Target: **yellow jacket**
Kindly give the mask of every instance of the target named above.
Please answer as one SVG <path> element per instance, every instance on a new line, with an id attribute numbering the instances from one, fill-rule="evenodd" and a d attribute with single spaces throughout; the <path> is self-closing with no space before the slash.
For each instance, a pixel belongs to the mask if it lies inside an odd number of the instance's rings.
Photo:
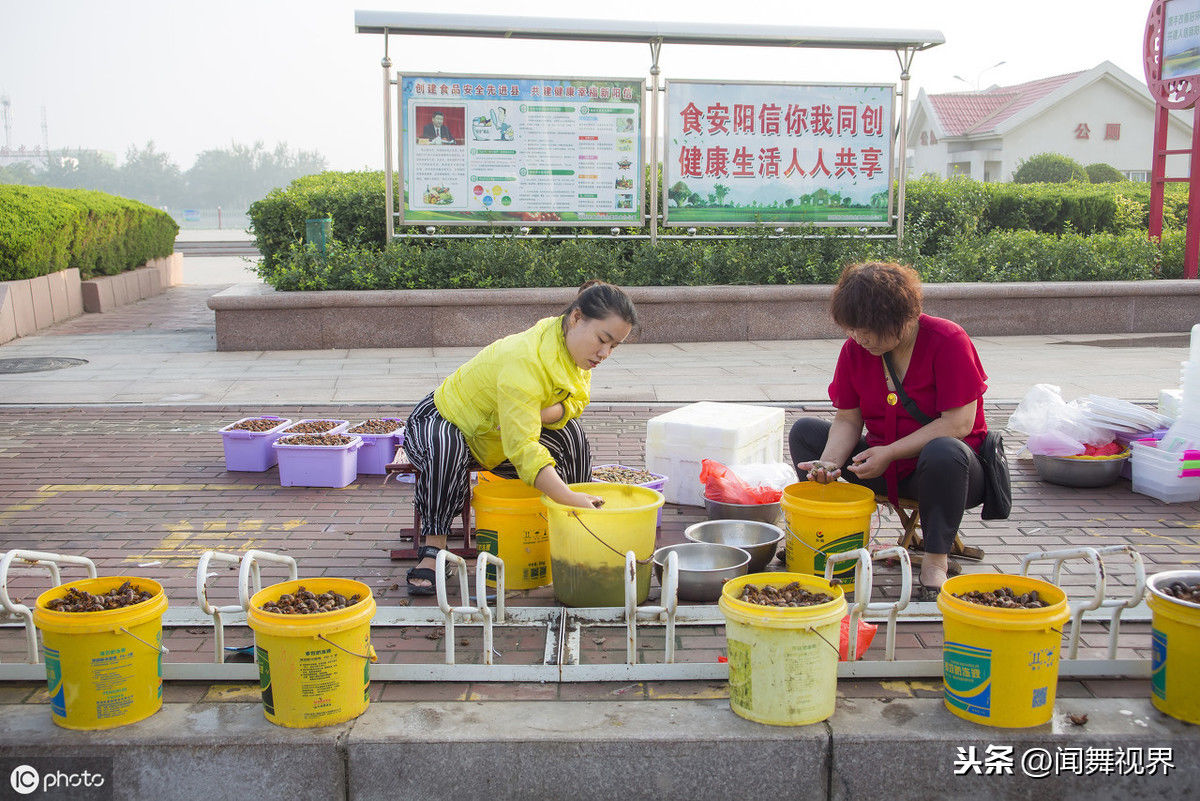
<path id="1" fill-rule="evenodd" d="M 529 329 L 503 338 L 486 347 L 444 380 L 434 393 L 434 402 L 440 414 L 463 433 L 470 451 L 482 466 L 489 469 L 507 459 L 514 465 L 520 478 L 531 486 L 542 467 L 556 464 L 549 452 L 539 441 L 542 427 L 540 415 L 542 409 L 562 402 L 565 412 L 561 419 L 543 427 L 557 430 L 581 414 L 590 401 L 590 372 L 577 366 L 567 350 L 560 316 L 542 319 Z"/>

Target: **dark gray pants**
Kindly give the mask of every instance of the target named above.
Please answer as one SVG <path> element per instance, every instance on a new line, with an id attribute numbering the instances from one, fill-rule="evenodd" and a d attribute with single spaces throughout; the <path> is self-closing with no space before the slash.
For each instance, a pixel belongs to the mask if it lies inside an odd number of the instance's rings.
<path id="1" fill-rule="evenodd" d="M 899 481 L 898 497 L 917 500 L 926 550 L 933 554 L 949 553 L 960 525 L 965 510 L 982 504 L 984 488 L 983 468 L 975 452 L 961 440 L 951 437 L 939 437 L 929 442 L 920 452 L 915 472 Z M 812 418 L 800 418 L 789 432 L 789 448 L 793 464 L 819 459 L 826 445 L 831 425 L 829 421 Z M 886 479 L 882 476 L 871 479 L 860 479 L 847 469 L 848 462 L 841 466 L 843 480 L 868 487 L 878 494 L 887 495 Z M 867 449 L 866 437 L 861 437 L 852 455 Z M 800 481 L 806 477 L 798 471 Z"/>
<path id="2" fill-rule="evenodd" d="M 444 535 L 452 531 L 452 518 L 460 513 L 470 491 L 468 468 L 474 461 L 461 431 L 438 413 L 431 393 L 416 406 L 406 422 L 403 448 L 411 463 L 421 471 L 415 483 L 414 503 L 420 515 L 422 536 Z M 555 462 L 555 470 L 567 484 L 591 481 L 591 463 L 590 446 L 578 419 L 573 419 L 560 429 L 542 429 L 539 441 L 546 446 Z M 493 473 L 504 478 L 517 478 L 516 468 L 506 461 L 490 469 Z"/>

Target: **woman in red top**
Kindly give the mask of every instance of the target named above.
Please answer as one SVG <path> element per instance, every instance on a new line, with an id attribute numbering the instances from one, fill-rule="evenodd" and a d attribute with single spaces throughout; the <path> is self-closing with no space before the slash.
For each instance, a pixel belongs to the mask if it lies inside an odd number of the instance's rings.
<path id="1" fill-rule="evenodd" d="M 837 411 L 833 423 L 810 418 L 799 419 L 789 432 L 790 453 L 801 477 L 827 484 L 841 477 L 887 495 L 894 502 L 900 497 L 918 500 L 926 553 L 921 566 L 921 586 L 936 591 L 946 579 L 949 553 L 965 510 L 983 502 L 984 475 L 977 451 L 986 434 L 982 400 L 987 378 L 973 345 L 963 329 L 951 321 L 922 314 L 921 282 L 914 269 L 891 263 L 866 263 L 847 266 L 834 291 L 831 304 L 832 319 L 849 335 L 840 353 L 828 394 Z M 896 393 L 883 358 L 888 353 L 903 389 L 930 421 L 922 423 L 909 414 Z"/>

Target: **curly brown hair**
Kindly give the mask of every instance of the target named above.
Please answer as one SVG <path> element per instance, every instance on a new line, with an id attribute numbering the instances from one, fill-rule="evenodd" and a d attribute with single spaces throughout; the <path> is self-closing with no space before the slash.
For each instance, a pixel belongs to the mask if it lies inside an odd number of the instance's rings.
<path id="1" fill-rule="evenodd" d="M 919 317 L 922 310 L 922 291 L 920 278 L 914 268 L 896 263 L 869 262 L 848 265 L 844 268 L 831 298 L 830 311 L 835 322 L 845 330 L 866 330 L 885 337 L 899 337 L 907 324 Z"/>

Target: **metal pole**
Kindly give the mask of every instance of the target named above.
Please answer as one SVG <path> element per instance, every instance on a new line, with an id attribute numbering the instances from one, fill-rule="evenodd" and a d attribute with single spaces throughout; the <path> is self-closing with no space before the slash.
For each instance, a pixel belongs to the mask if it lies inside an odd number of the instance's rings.
<path id="1" fill-rule="evenodd" d="M 1151 239 L 1157 241 L 1161 240 L 1163 224 L 1167 137 L 1169 121 L 1169 110 L 1164 106 L 1156 104 L 1152 162 L 1148 234 Z"/>
<path id="2" fill-rule="evenodd" d="M 907 140 L 907 107 L 908 103 L 910 70 L 912 59 L 915 53 L 915 48 L 906 48 L 902 58 L 899 51 L 895 51 L 901 62 L 901 93 L 898 148 L 899 152 L 899 171 L 897 201 L 897 216 L 896 227 L 898 248 L 903 243 L 905 212 L 905 190 L 907 166 L 906 162 Z"/>
<path id="3" fill-rule="evenodd" d="M 1184 277 L 1195 280 L 1200 272 L 1200 210 L 1200 172 L 1196 165 L 1197 157 L 1200 153 L 1200 104 L 1194 106 L 1193 131 L 1189 169 L 1189 204 L 1184 265 Z"/>
<path id="4" fill-rule="evenodd" d="M 393 157 L 391 133 L 392 129 L 391 106 L 390 102 L 391 70 L 392 63 L 388 55 L 388 29 L 384 29 L 385 54 L 381 62 L 383 70 L 384 149 L 385 169 L 385 243 L 391 243 L 394 235 L 394 222 Z"/>
<path id="5" fill-rule="evenodd" d="M 656 245 L 658 232 L 657 220 L 659 191 L 658 142 L 659 74 L 660 76 L 659 58 L 662 42 L 661 38 L 649 42 L 652 56 L 651 77 L 650 126 L 651 130 L 650 145 L 650 168 L 649 172 L 650 194 L 650 243 L 652 248 Z"/>

